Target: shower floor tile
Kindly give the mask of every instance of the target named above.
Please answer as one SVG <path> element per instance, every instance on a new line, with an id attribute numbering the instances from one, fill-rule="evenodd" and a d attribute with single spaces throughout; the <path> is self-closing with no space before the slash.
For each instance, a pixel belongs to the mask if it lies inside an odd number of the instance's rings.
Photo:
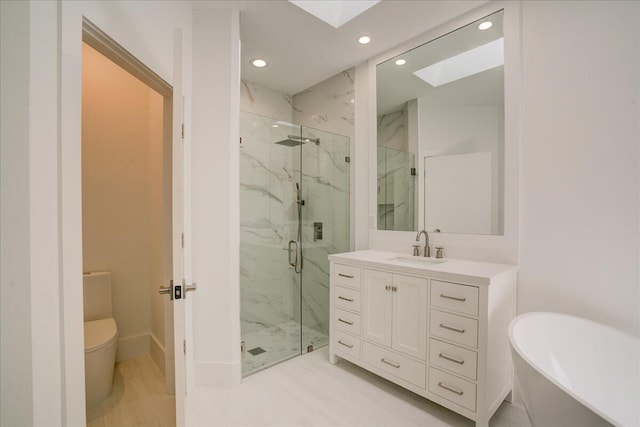
<path id="1" fill-rule="evenodd" d="M 300 324 L 294 321 L 290 321 L 259 331 L 241 336 L 248 350 L 242 357 L 242 372 L 243 376 L 250 374 L 274 365 L 290 358 L 300 355 Z M 313 345 L 314 350 L 327 345 L 329 342 L 329 337 L 313 329 L 303 326 L 302 329 L 304 338 L 305 354 L 307 345 Z M 259 347 L 266 351 L 255 355 L 250 354 L 249 350 L 253 349 Z"/>

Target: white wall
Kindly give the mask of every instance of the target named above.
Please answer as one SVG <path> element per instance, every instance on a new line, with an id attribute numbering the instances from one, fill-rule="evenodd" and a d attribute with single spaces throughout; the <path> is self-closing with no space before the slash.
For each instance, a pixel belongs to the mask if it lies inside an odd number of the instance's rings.
<path id="1" fill-rule="evenodd" d="M 191 160 L 193 280 L 198 284 L 197 297 L 193 297 L 195 381 L 197 385 L 230 386 L 240 383 L 239 247 L 239 122 L 240 100 L 239 39 L 239 11 L 234 8 L 206 9 L 197 6 L 193 10 L 193 84 L 195 89 L 192 103 L 193 111 Z"/>
<path id="2" fill-rule="evenodd" d="M 0 346 L 2 353 L 0 360 L 0 425 L 33 425 L 31 317 L 29 211 L 29 5 L 25 2 L 0 2 L 1 57 L 0 64 L 1 119 L 0 184 L 1 269 L 0 307 Z"/>
<path id="3" fill-rule="evenodd" d="M 640 3 L 601 1 L 577 2 L 530 2 L 523 5 L 523 113 L 521 171 L 521 247 L 518 308 L 519 313 L 536 310 L 559 311 L 590 318 L 636 335 L 640 334 L 639 309 L 639 112 L 638 108 L 639 86 Z"/>
<path id="4" fill-rule="evenodd" d="M 3 179 L 2 228 L 2 300 L 10 283 L 5 275 L 6 260 L 19 268 L 29 268 L 29 276 L 19 269 L 23 292 L 11 292 L 19 297 L 11 304 L 23 313 L 38 313 L 31 316 L 31 325 L 16 329 L 14 324 L 9 325 L 18 334 L 2 344 L 3 367 L 2 387 L 10 389 L 10 393 L 2 393 L 2 420 L 21 420 L 20 424 L 49 425 L 81 425 L 85 422 L 83 352 L 80 140 L 81 76 L 81 35 L 82 15 L 86 16 L 169 82 L 172 83 L 173 39 L 174 26 L 185 28 L 186 40 L 190 41 L 191 6 L 183 2 L 56 2 L 2 3 L 2 65 L 3 83 L 16 89 L 12 92 L 3 90 L 2 154 L 11 153 L 11 167 L 2 166 Z M 14 205 L 7 206 L 4 202 L 6 183 L 21 191 Z M 190 96 L 190 42 L 185 43 L 186 96 Z M 20 124 L 10 140 L 4 126 L 6 114 Z M 6 240 L 8 229 L 15 230 L 23 245 L 21 252 L 12 240 Z M 20 362 L 4 356 L 13 354 L 6 347 L 20 351 Z M 4 173 L 15 170 L 21 173 L 12 173 L 10 182 L 4 179 Z M 5 400 L 22 392 L 17 401 Z M 5 367 L 16 375 L 5 377 Z M 17 61 L 12 71 L 5 73 L 9 68 L 13 60 Z M 8 40 L 14 49 L 3 49 Z M 17 404 L 7 411 L 8 401 Z M 12 102 L 5 110 L 5 99 Z M 189 120 L 190 106 L 185 115 Z"/>

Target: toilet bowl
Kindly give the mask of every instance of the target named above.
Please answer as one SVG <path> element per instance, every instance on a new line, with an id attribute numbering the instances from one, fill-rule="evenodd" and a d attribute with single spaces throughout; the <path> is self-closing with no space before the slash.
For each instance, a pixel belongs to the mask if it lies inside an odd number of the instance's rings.
<path id="1" fill-rule="evenodd" d="M 116 354 L 117 340 L 118 336 L 117 329 L 114 319 L 110 318 L 106 319 L 96 320 L 84 323 L 85 368 L 86 406 L 93 406 L 109 397 L 112 391 L 113 377 Z"/>
<path id="2" fill-rule="evenodd" d="M 93 272 L 83 274 L 84 324 L 85 375 L 86 399 L 86 407 L 94 406 L 109 397 L 112 391 L 113 377 L 116 357 L 118 336 L 117 326 L 112 314 L 111 273 L 107 272 Z"/>

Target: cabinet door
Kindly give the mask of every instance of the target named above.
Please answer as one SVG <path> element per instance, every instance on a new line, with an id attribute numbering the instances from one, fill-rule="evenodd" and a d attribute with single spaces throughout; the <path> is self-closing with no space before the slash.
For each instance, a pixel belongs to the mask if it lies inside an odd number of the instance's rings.
<path id="1" fill-rule="evenodd" d="M 363 323 L 363 338 L 368 341 L 391 347 L 392 317 L 392 293 L 391 289 L 392 281 L 392 274 L 378 271 L 363 269 L 362 273 L 363 295 L 363 305 L 362 309 Z"/>
<path id="2" fill-rule="evenodd" d="M 393 319 L 392 348 L 422 360 L 426 360 L 427 322 L 427 279 L 398 275 L 394 274 L 392 290 L 393 298 Z"/>

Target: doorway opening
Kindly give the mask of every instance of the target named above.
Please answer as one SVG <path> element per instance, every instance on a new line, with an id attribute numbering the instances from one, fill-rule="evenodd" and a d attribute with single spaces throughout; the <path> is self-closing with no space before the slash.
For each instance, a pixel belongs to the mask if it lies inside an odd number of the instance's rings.
<path id="1" fill-rule="evenodd" d="M 124 49 L 86 22 L 83 29 L 82 68 L 82 228 L 85 330 L 85 380 L 88 395 L 93 389 L 92 381 L 101 376 L 113 379 L 112 387 L 93 400 L 87 399 L 87 424 L 111 423 L 116 425 L 152 423 L 175 425 L 175 380 L 173 307 L 171 301 L 158 293 L 158 288 L 169 284 L 173 274 L 172 206 L 172 146 L 173 88 Z M 112 318 L 116 329 L 108 332 L 104 343 L 87 338 L 89 322 Z M 89 353 L 99 351 L 114 342 L 115 367 L 101 360 L 102 366 L 87 364 Z M 94 285 L 96 276 L 104 279 L 101 284 Z M 113 377 L 101 369 L 113 369 Z M 96 303 L 103 308 L 96 312 Z"/>

